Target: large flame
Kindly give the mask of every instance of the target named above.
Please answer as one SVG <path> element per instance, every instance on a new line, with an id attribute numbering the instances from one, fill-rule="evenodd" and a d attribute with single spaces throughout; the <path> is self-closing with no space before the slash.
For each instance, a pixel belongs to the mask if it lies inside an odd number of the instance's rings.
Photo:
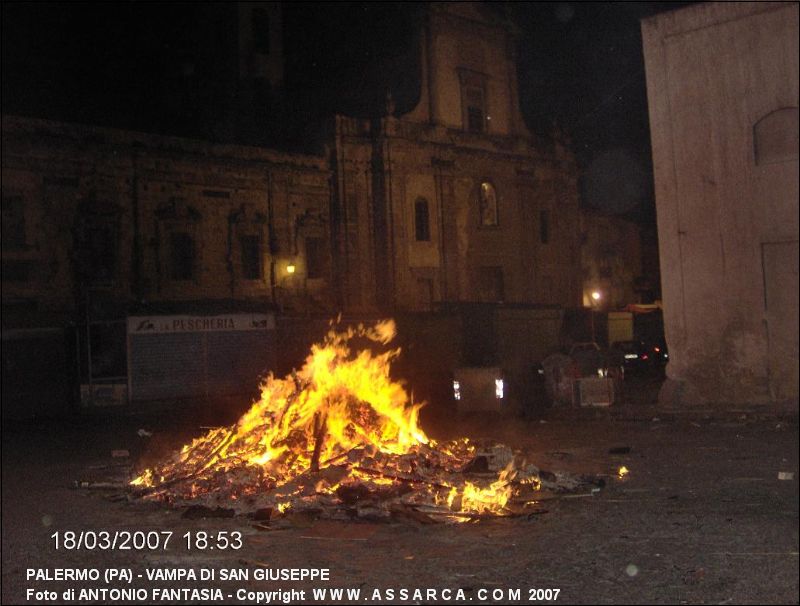
<path id="1" fill-rule="evenodd" d="M 455 478 L 455 467 L 472 457 L 475 448 L 466 440 L 439 445 L 429 439 L 419 425 L 420 404 L 412 401 L 402 384 L 390 379 L 390 363 L 400 353 L 398 348 L 375 354 L 368 346 L 353 353 L 349 344 L 355 339 L 365 339 L 387 346 L 397 333 L 393 320 L 387 320 L 370 327 L 360 326 L 339 331 L 334 325 L 322 343 L 313 345 L 302 369 L 282 379 L 269 375 L 261 385 L 261 397 L 233 426 L 214 429 L 187 445 L 162 465 L 142 472 L 131 484 L 158 495 L 170 493 L 188 499 L 217 491 L 237 473 L 247 473 L 245 489 L 230 498 L 269 493 L 277 510 L 282 511 L 291 506 L 293 496 L 308 494 L 308 487 L 297 479 L 335 467 L 342 473 L 314 480 L 314 494 L 333 494 L 339 487 L 360 481 L 374 488 L 411 480 L 402 472 L 419 467 L 409 456 L 425 458 L 425 466 L 439 466 L 441 473 L 431 480 L 429 476 L 424 492 L 434 504 L 446 503 L 454 512 L 501 512 L 512 493 L 513 461 L 488 488 Z M 364 460 L 371 462 L 373 468 L 364 468 Z M 358 463 L 341 466 L 349 459 Z"/>

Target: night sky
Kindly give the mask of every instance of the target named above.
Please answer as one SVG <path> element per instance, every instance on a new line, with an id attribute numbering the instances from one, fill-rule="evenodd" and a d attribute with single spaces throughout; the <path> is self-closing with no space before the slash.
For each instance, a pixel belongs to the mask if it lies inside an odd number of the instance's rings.
<path id="1" fill-rule="evenodd" d="M 284 3 L 285 86 L 280 92 L 241 84 L 237 79 L 236 10 L 234 3 L 2 3 L 2 92 L 4 113 L 267 146 L 296 151 L 318 151 L 326 136 L 323 126 L 333 112 L 364 116 L 381 115 L 386 91 L 391 90 L 399 113 L 412 109 L 419 93 L 417 43 L 414 35 L 425 5 L 410 3 Z M 679 7 L 680 3 L 655 2 L 561 3 L 492 3 L 490 9 L 503 12 L 520 26 L 519 75 L 522 112 L 532 132 L 547 137 L 555 123 L 571 137 L 583 172 L 582 191 L 584 204 L 651 224 L 654 218 L 647 106 L 639 20 L 643 17 Z"/>

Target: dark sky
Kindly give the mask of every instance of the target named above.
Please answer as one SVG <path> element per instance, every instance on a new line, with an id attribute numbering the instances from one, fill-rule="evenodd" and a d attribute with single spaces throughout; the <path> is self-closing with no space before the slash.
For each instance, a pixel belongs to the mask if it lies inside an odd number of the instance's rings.
<path id="1" fill-rule="evenodd" d="M 419 90 L 415 32 L 424 4 L 361 2 L 333 3 L 284 3 L 285 89 L 280 92 L 248 87 L 237 81 L 236 12 L 234 3 L 78 3 L 2 3 L 2 112 L 226 141 L 308 150 L 324 136 L 319 128 L 334 111 L 365 116 L 381 113 L 386 88 L 392 90 L 399 112 L 412 108 Z M 678 2 L 560 2 L 556 3 L 493 3 L 492 10 L 502 11 L 520 26 L 519 78 L 522 111 L 532 131 L 547 136 L 555 122 L 570 135 L 583 170 L 583 203 L 645 222 L 653 222 L 652 186 L 646 97 L 639 19 L 681 6 Z"/>

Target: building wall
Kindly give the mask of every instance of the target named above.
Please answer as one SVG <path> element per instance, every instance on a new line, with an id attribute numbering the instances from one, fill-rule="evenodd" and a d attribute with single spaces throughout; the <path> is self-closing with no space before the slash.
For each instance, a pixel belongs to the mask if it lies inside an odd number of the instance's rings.
<path id="1" fill-rule="evenodd" d="M 653 150 L 665 325 L 671 360 L 667 372 L 691 401 L 757 402 L 798 398 L 798 316 L 797 293 L 798 231 L 798 9 L 797 3 L 707 3 L 650 18 L 642 24 Z"/>
<path id="2" fill-rule="evenodd" d="M 422 39 L 423 88 L 419 104 L 407 117 L 412 121 L 432 122 L 452 128 L 462 128 L 465 119 L 461 93 L 464 80 L 473 77 L 483 81 L 487 98 L 486 108 L 488 132 L 504 135 L 528 133 L 518 107 L 519 98 L 516 73 L 515 30 L 511 24 L 498 21 L 481 3 L 467 2 L 436 2 L 431 4 Z"/>
<path id="3" fill-rule="evenodd" d="M 294 312 L 402 310 L 425 311 L 444 300 L 579 305 L 581 293 L 578 200 L 575 161 L 564 142 L 540 144 L 527 131 L 518 108 L 514 28 L 477 2 L 432 3 L 421 35 L 421 92 L 418 106 L 406 115 L 368 121 L 338 116 L 329 158 L 288 154 L 260 148 L 227 145 L 11 117 L 3 117 L 3 222 L 22 224 L 25 239 L 3 237 L 4 307 L 17 305 L 23 312 L 31 301 L 39 309 L 75 315 L 91 289 L 123 310 L 140 303 L 251 300 Z M 280 9 L 278 2 L 258 6 L 241 4 L 237 9 L 241 76 L 281 80 Z M 258 276 L 247 276 L 245 242 L 258 241 Z M 417 236 L 417 201 L 427 202 L 427 237 Z M 250 72 L 259 67 L 248 58 L 253 53 L 277 62 L 274 71 Z M 478 107 L 478 130 L 467 117 L 472 104 Z"/>
<path id="4" fill-rule="evenodd" d="M 600 215 L 595 212 L 585 210 L 581 214 L 581 262 L 583 282 L 583 306 L 588 307 L 595 305 L 608 310 L 620 309 L 631 303 L 639 303 L 635 280 L 642 274 L 642 251 L 640 227 L 634 223 L 618 217 Z M 591 294 L 594 290 L 602 294 L 599 304 L 592 301 Z"/>
<path id="5" fill-rule="evenodd" d="M 3 369 L 23 378 L 4 387 L 4 411 L 55 413 L 67 389 L 77 403 L 78 385 L 90 388 L 95 377 L 116 388 L 126 374 L 126 316 L 191 315 L 277 311 L 277 334 L 262 344 L 274 354 L 276 367 L 290 368 L 298 364 L 326 321 L 340 312 L 365 321 L 387 313 L 401 317 L 401 334 L 417 352 L 407 361 L 423 392 L 445 403 L 450 388 L 449 371 L 455 364 L 501 361 L 514 376 L 527 377 L 531 366 L 553 345 L 562 314 L 558 308 L 581 304 L 580 231 L 576 165 L 565 140 L 538 141 L 526 130 L 518 108 L 513 28 L 474 3 L 433 3 L 422 38 L 422 90 L 418 106 L 408 115 L 366 120 L 337 116 L 327 158 L 11 116 L 2 117 L 2 245 Z M 254 6 L 238 6 L 240 64 L 223 71 L 248 82 L 280 82 L 280 38 L 272 30 L 281 21 L 277 4 Z M 266 9 L 271 44 L 258 63 L 244 56 L 255 50 L 254 9 Z M 253 340 L 216 340 L 214 359 L 228 359 L 225 347 L 253 348 Z M 50 367 L 55 379 L 33 393 L 28 378 Z M 472 302 L 461 319 L 442 303 Z M 247 390 L 254 386 L 234 373 L 229 378 Z M 496 314 L 502 339 L 489 338 Z M 256 134 L 249 117 L 234 112 Z M 28 373 L 18 372 L 18 364 L 29 364 Z M 184 396 L 197 395 L 189 383 Z"/>
<path id="6" fill-rule="evenodd" d="M 421 38 L 421 91 L 418 106 L 406 115 L 369 121 L 337 117 L 335 150 L 337 246 L 343 262 L 342 296 L 348 305 L 419 311 L 430 310 L 438 302 L 469 301 L 579 305 L 581 293 L 577 175 L 574 159 L 563 142 L 542 146 L 530 136 L 519 113 L 511 26 L 484 12 L 477 3 L 434 3 Z M 468 87 L 479 91 L 478 129 L 466 117 Z M 425 238 L 418 234 L 417 203 L 427 204 Z M 481 194 L 484 183 L 491 188 L 491 202 Z"/>
<path id="7" fill-rule="evenodd" d="M 133 304 L 187 301 L 246 300 L 302 311 L 330 309 L 332 278 L 329 229 L 330 205 L 329 171 L 323 158 L 278 153 L 257 148 L 218 146 L 197 141 L 3 116 L 3 219 L 6 226 L 18 225 L 25 236 L 14 236 L 4 227 L 3 242 L 3 307 L 69 315 L 78 311 L 88 289 L 118 304 L 122 312 Z M 194 256 L 188 277 L 174 275 L 173 233 L 186 234 L 193 239 Z M 305 243 L 312 237 L 320 240 L 322 273 L 309 279 Z M 245 270 L 243 256 L 248 255 L 241 241 L 249 236 L 257 254 L 255 269 Z M 285 269 L 291 262 L 298 270 L 290 276 Z"/>

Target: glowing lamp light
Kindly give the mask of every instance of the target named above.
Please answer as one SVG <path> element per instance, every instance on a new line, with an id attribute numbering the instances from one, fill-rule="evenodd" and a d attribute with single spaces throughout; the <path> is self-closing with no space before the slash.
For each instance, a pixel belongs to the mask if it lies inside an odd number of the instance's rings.
<path id="1" fill-rule="evenodd" d="M 504 399 L 504 379 L 495 379 L 495 397 L 498 399 Z"/>
<path id="2" fill-rule="evenodd" d="M 296 270 L 296 266 L 292 263 L 289 263 L 286 268 L 287 273 L 290 274 L 294 274 Z"/>
<path id="3" fill-rule="evenodd" d="M 591 294 L 591 298 L 595 301 L 599 301 L 601 298 L 601 293 L 598 291 L 593 291 Z"/>

